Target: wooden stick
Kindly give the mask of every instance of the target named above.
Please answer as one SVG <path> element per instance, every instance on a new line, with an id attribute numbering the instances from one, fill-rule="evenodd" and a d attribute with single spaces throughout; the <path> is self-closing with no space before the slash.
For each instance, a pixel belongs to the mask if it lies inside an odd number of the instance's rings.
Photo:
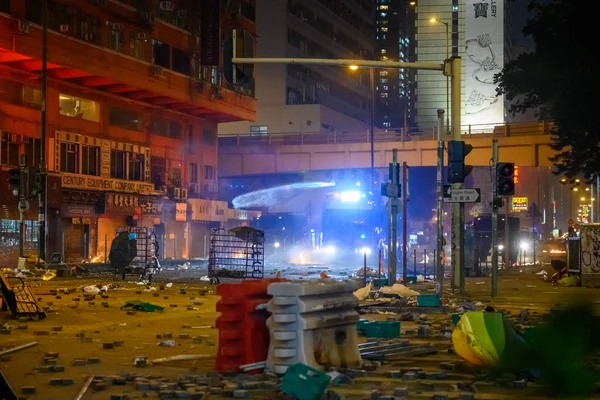
<path id="1" fill-rule="evenodd" d="M 32 342 L 1 351 L 0 352 L 0 356 L 2 356 L 16 352 L 25 349 L 35 346 L 39 343 L 37 342 Z"/>
<path id="2" fill-rule="evenodd" d="M 212 355 L 201 354 L 197 354 L 195 355 L 177 355 L 169 357 L 162 358 L 156 359 L 151 361 L 152 364 L 158 364 L 173 361 L 199 360 L 203 360 L 212 359 L 215 357 Z"/>
<path id="3" fill-rule="evenodd" d="M 90 376 L 82 388 L 77 395 L 75 399 L 76 400 L 81 400 L 83 396 L 91 384 L 94 378 L 94 376 Z"/>

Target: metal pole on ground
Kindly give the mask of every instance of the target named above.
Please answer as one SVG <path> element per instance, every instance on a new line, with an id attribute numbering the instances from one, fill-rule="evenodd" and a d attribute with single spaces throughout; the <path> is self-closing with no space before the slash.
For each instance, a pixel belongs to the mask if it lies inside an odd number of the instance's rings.
<path id="1" fill-rule="evenodd" d="M 406 249 L 407 245 L 407 206 L 409 193 L 408 190 L 408 167 L 406 162 L 403 162 L 402 169 L 402 223 L 403 231 L 402 235 L 403 253 L 402 263 L 403 271 L 403 281 L 406 282 L 408 278 Z"/>
<path id="2" fill-rule="evenodd" d="M 464 280 L 464 250 L 463 246 L 464 238 L 464 203 L 453 203 L 452 210 L 452 253 L 451 257 L 452 271 L 452 289 L 458 289 L 461 293 L 465 292 L 463 284 Z M 453 141 L 462 141 L 461 130 L 461 59 L 458 57 L 454 57 L 449 60 L 450 64 L 451 86 L 451 127 Z M 463 185 L 459 183 L 452 184 L 452 189 L 461 189 Z"/>
<path id="3" fill-rule="evenodd" d="M 497 139 L 493 139 L 492 142 L 492 271 L 491 294 L 492 297 L 497 296 L 498 288 L 498 244 L 497 242 L 498 230 L 497 183 L 497 173 L 498 151 L 498 143 Z"/>
<path id="4" fill-rule="evenodd" d="M 398 149 L 392 149 L 392 163 L 389 164 L 389 179 L 387 189 L 387 194 L 389 198 L 388 203 L 389 226 L 390 228 L 388 232 L 389 255 L 388 264 L 388 284 L 392 285 L 396 282 L 397 272 L 397 231 L 398 207 L 398 199 L 399 191 L 404 191 L 400 187 L 400 168 L 397 157 Z"/>

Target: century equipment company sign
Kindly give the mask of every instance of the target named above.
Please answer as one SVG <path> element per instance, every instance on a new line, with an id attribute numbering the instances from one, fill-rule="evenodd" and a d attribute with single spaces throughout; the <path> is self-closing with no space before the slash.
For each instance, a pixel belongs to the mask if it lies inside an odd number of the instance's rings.
<path id="1" fill-rule="evenodd" d="M 465 52 L 466 92 L 464 96 L 465 118 L 461 125 L 482 125 L 499 124 L 504 122 L 504 100 L 502 96 L 496 97 L 496 84 L 494 84 L 494 76 L 502 71 L 504 64 L 504 0 L 466 0 L 466 33 Z"/>
<path id="2" fill-rule="evenodd" d="M 63 189 L 64 188 L 83 190 L 120 192 L 129 193 L 149 193 L 154 192 L 154 184 L 146 182 L 142 182 L 105 178 L 94 176 L 88 176 L 75 174 L 63 173 L 61 175 Z"/>

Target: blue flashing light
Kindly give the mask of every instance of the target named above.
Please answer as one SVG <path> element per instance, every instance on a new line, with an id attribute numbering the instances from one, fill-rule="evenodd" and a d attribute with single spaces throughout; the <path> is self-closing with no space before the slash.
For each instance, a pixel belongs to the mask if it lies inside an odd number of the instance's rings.
<path id="1" fill-rule="evenodd" d="M 366 235 L 365 234 L 361 234 L 360 237 L 361 239 L 365 239 L 366 237 Z"/>

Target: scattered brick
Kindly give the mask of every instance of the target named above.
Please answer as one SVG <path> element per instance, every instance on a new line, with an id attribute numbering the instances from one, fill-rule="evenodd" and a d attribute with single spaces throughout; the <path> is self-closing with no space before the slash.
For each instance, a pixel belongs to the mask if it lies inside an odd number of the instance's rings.
<path id="1" fill-rule="evenodd" d="M 0 358 L 0 362 L 9 362 L 11 360 L 11 356 L 10 355 L 6 355 L 1 357 Z"/>
<path id="2" fill-rule="evenodd" d="M 180 333 L 179 335 L 179 339 L 190 339 L 190 334 L 188 333 Z"/>
<path id="3" fill-rule="evenodd" d="M 52 365 L 56 365 L 57 361 L 57 359 L 53 357 L 44 357 L 43 360 L 44 364 Z"/>
<path id="4" fill-rule="evenodd" d="M 432 396 L 432 400 L 448 400 L 449 398 L 447 394 L 435 394 Z"/>
<path id="5" fill-rule="evenodd" d="M 200 306 L 204 304 L 203 302 L 194 302 L 193 304 L 196 306 Z"/>
<path id="6" fill-rule="evenodd" d="M 143 291 L 140 290 L 136 291 L 137 296 L 138 295 L 141 295 L 143 293 L 141 292 Z"/>
<path id="7" fill-rule="evenodd" d="M 106 390 L 106 384 L 103 382 L 95 382 L 92 384 L 92 388 L 96 391 L 102 391 Z"/>
<path id="8" fill-rule="evenodd" d="M 36 392 L 36 387 L 32 386 L 26 386 L 21 388 L 21 394 L 27 395 L 31 394 L 35 394 Z"/>
<path id="9" fill-rule="evenodd" d="M 419 381 L 418 384 L 418 388 L 421 390 L 429 391 L 433 391 L 435 388 L 434 384 L 430 382 Z"/>
<path id="10" fill-rule="evenodd" d="M 159 285 L 159 290 L 165 290 L 165 285 Z"/>
<path id="11" fill-rule="evenodd" d="M 137 356 L 139 357 L 135 357 L 134 361 L 134 365 L 137 367 L 145 367 L 148 365 L 148 361 L 147 357 L 141 356 Z M 154 390 L 156 390 L 155 388 Z"/>
<path id="12" fill-rule="evenodd" d="M 113 342 L 113 346 L 116 347 L 123 347 L 124 343 L 124 342 L 122 339 L 121 341 L 117 341 Z"/>
<path id="13" fill-rule="evenodd" d="M 63 372 L 65 371 L 65 367 L 62 365 L 52 365 L 52 372 Z"/>
<path id="14" fill-rule="evenodd" d="M 87 364 L 87 360 L 82 358 L 77 358 L 73 360 L 72 365 L 73 366 L 85 366 Z"/>
<path id="15" fill-rule="evenodd" d="M 112 343 L 103 343 L 103 349 L 113 349 L 114 347 L 114 343 L 110 342 Z"/>
<path id="16" fill-rule="evenodd" d="M 100 297 L 103 299 L 108 299 L 109 297 L 109 296 L 104 294 Z"/>
<path id="17" fill-rule="evenodd" d="M 418 329 L 418 336 L 421 338 L 425 338 L 429 337 L 430 332 L 429 328 L 431 328 L 427 325 L 420 325 Z"/>
<path id="18" fill-rule="evenodd" d="M 37 331 L 33 331 L 33 335 L 36 336 L 47 336 L 51 333 L 49 331 L 43 330 L 39 330 Z"/>
<path id="19" fill-rule="evenodd" d="M 100 358 L 94 357 L 89 357 L 91 358 L 87 358 L 87 364 L 99 364 L 101 362 Z"/>
<path id="20" fill-rule="evenodd" d="M 52 331 L 57 332 L 59 332 L 63 330 L 63 327 L 61 326 L 53 326 L 52 329 Z"/>
<path id="21" fill-rule="evenodd" d="M 440 367 L 442 370 L 451 371 L 457 370 L 456 369 L 456 364 L 451 362 L 442 362 L 441 364 L 440 362 Z"/>
<path id="22" fill-rule="evenodd" d="M 42 365 L 34 368 L 41 373 L 49 373 L 53 372 L 53 365 Z"/>
<path id="23" fill-rule="evenodd" d="M 134 315 L 138 312 L 132 310 L 128 310 L 130 311 L 127 311 L 127 315 Z"/>
<path id="24" fill-rule="evenodd" d="M 81 338 L 80 339 L 81 343 L 90 343 L 92 342 L 92 338 L 90 337 L 83 337 Z"/>
<path id="25" fill-rule="evenodd" d="M 154 292 L 153 295 L 155 297 L 159 297 L 160 295 L 160 293 L 156 292 Z"/>
<path id="26" fill-rule="evenodd" d="M 168 296 L 164 296 L 163 299 L 165 299 L 165 300 L 169 298 Z"/>
<path id="27" fill-rule="evenodd" d="M 249 392 L 246 390 L 234 390 L 233 393 L 233 397 L 236 398 L 245 398 L 249 397 Z"/>
<path id="28" fill-rule="evenodd" d="M 6 329 L 2 328 L 1 330 L 0 328 L 0 334 L 3 335 L 9 335 L 11 334 L 11 330 L 10 329 Z"/>
<path id="29" fill-rule="evenodd" d="M 399 387 L 394 389 L 394 396 L 403 397 L 407 397 L 408 395 L 408 388 L 404 387 Z"/>
<path id="30" fill-rule="evenodd" d="M 393 378 L 401 378 L 403 374 L 402 373 L 401 371 L 390 371 L 390 377 Z"/>
<path id="31" fill-rule="evenodd" d="M 56 294 L 55 299 L 62 299 L 62 296 L 58 295 L 57 296 Z"/>
<path id="32" fill-rule="evenodd" d="M 76 337 L 82 338 L 80 337 L 85 337 L 85 332 L 80 332 L 76 334 Z"/>
<path id="33" fill-rule="evenodd" d="M 172 308 L 176 308 L 177 306 L 177 304 L 170 304 L 171 309 Z"/>
<path id="34" fill-rule="evenodd" d="M 90 306 L 95 306 L 96 305 L 95 301 L 91 301 L 87 304 Z"/>
<path id="35" fill-rule="evenodd" d="M 27 322 L 31 319 L 28 317 L 19 317 L 18 320 L 18 322 Z"/>
<path id="36" fill-rule="evenodd" d="M 162 334 L 163 338 L 167 339 L 171 339 L 172 337 L 172 333 L 168 332 L 166 333 L 164 333 Z"/>
<path id="37" fill-rule="evenodd" d="M 410 372 L 406 372 L 403 376 L 403 379 L 406 380 L 416 380 L 417 378 L 417 372 L 412 371 L 408 371 Z"/>
<path id="38" fill-rule="evenodd" d="M 131 398 L 126 394 L 111 394 L 110 400 L 128 400 Z"/>
<path id="39" fill-rule="evenodd" d="M 151 386 L 149 382 L 142 381 L 138 381 L 136 384 L 136 387 L 138 391 L 149 391 L 151 390 Z"/>
<path id="40" fill-rule="evenodd" d="M 475 400 L 475 396 L 473 393 L 465 392 L 461 392 L 459 395 L 459 400 Z"/>
<path id="41" fill-rule="evenodd" d="M 202 343 L 202 337 L 196 336 L 191 339 L 193 339 L 193 343 Z"/>
<path id="42" fill-rule="evenodd" d="M 185 309 L 188 311 L 193 311 L 194 309 L 194 307 L 193 306 L 189 306 Z"/>
<path id="43" fill-rule="evenodd" d="M 49 383 L 52 386 L 62 386 L 62 379 L 51 379 Z"/>
<path id="44" fill-rule="evenodd" d="M 79 302 L 82 300 L 78 297 L 74 297 L 72 300 L 75 302 Z"/>
<path id="45" fill-rule="evenodd" d="M 17 327 L 18 330 L 26 330 L 28 329 L 28 325 L 24 324 L 19 324 Z"/>

